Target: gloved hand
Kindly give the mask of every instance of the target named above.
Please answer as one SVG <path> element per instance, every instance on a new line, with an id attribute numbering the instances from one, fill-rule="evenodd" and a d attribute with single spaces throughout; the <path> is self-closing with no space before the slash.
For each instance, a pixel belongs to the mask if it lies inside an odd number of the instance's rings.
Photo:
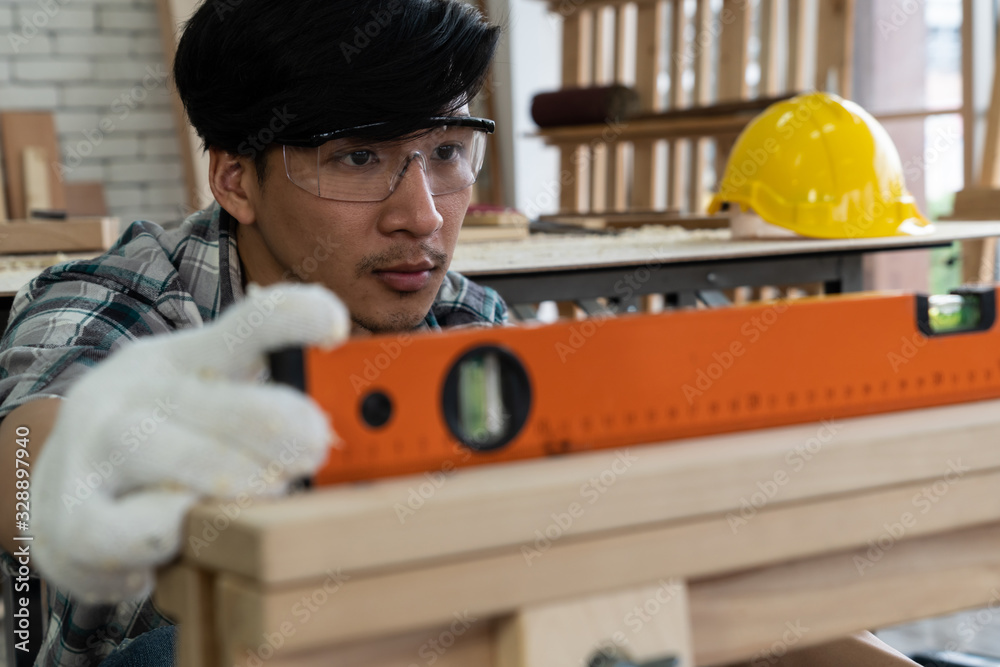
<path id="1" fill-rule="evenodd" d="M 33 559 L 43 577 L 85 602 L 112 602 L 148 595 L 154 585 L 154 568 L 172 558 L 180 549 L 182 523 L 189 508 L 202 496 L 232 497 L 262 483 L 261 469 L 278 460 L 282 469 L 265 493 L 279 495 L 290 481 L 313 473 L 324 460 L 333 437 L 327 418 L 313 401 L 290 387 L 253 383 L 263 369 L 265 352 L 293 345 L 333 346 L 348 337 L 351 319 L 338 297 L 320 286 L 280 285 L 264 289 L 251 289 L 247 299 L 204 327 L 140 340 L 115 353 L 81 377 L 68 392 L 32 475 Z M 288 464 L 288 452 L 302 452 Z"/>

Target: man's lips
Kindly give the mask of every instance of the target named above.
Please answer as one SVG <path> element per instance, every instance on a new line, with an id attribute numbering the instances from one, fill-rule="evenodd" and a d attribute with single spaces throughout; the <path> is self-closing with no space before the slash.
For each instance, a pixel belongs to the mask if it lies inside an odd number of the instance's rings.
<path id="1" fill-rule="evenodd" d="M 398 264 L 373 271 L 375 276 L 391 289 L 400 292 L 414 292 L 423 289 L 428 283 L 435 266 L 432 262 L 427 261 L 423 262 Z"/>

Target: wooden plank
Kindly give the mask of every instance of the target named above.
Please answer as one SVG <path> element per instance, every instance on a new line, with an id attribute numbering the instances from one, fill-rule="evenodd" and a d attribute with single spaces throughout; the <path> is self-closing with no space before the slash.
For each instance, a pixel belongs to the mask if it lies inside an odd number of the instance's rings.
<path id="1" fill-rule="evenodd" d="M 494 644 L 489 621 L 477 622 L 458 636 L 450 625 L 429 629 L 392 637 L 381 637 L 376 641 L 367 641 L 333 646 L 314 651 L 291 653 L 283 651 L 276 652 L 270 660 L 261 662 L 268 667 L 404 667 L 423 664 L 438 667 L 489 667 L 493 666 Z M 249 667 L 258 667 L 256 662 L 249 661 L 245 664 Z M 464 630 L 460 623 L 455 629 Z"/>
<path id="2" fill-rule="evenodd" d="M 684 54 L 689 51 L 686 35 L 687 22 L 684 7 L 684 0 L 672 0 L 671 7 L 670 74 L 670 107 L 674 109 L 681 108 L 687 104 L 687 96 L 683 83 L 685 68 Z M 668 207 L 678 208 L 683 206 L 685 171 L 685 142 L 675 140 L 667 143 L 668 165 L 666 202 Z"/>
<path id="3" fill-rule="evenodd" d="M 616 82 L 626 85 L 634 82 L 634 54 L 631 49 L 633 42 L 632 10 L 629 5 L 622 4 L 615 7 L 614 77 Z M 609 152 L 607 185 L 605 199 L 608 208 L 615 211 L 624 211 L 628 206 L 629 173 L 629 147 L 624 143 L 616 141 L 610 145 Z"/>
<path id="4" fill-rule="evenodd" d="M 707 137 L 728 134 L 736 135 L 752 120 L 755 114 L 747 113 L 737 113 L 717 116 L 700 117 L 656 117 L 644 119 L 633 119 L 615 127 L 619 140 L 630 140 L 683 137 Z M 541 130 L 536 134 L 547 143 L 553 145 L 589 142 L 600 139 L 602 135 L 608 131 L 608 126 L 603 124 L 558 127 Z"/>
<path id="5" fill-rule="evenodd" d="M 194 129 L 190 124 L 182 102 L 176 90 L 171 90 L 171 104 L 177 131 L 177 139 L 181 154 L 186 192 L 187 204 L 192 211 L 199 210 L 207 206 L 212 200 L 213 196 L 209 188 L 209 154 L 202 150 L 202 143 Z M 165 65 L 168 71 L 172 71 L 176 49 L 181 27 L 193 13 L 199 0 L 157 0 L 157 8 Z"/>
<path id="6" fill-rule="evenodd" d="M 965 188 L 956 193 L 953 214 L 947 219 L 962 220 L 984 220 L 994 218 L 1000 210 L 1000 189 L 973 186 Z"/>
<path id="7" fill-rule="evenodd" d="M 615 47 L 614 38 L 615 8 L 608 6 L 595 10 L 593 16 L 593 45 L 592 80 L 595 85 L 606 85 L 614 82 Z"/>
<path id="8" fill-rule="evenodd" d="M 630 59 L 632 54 L 630 48 L 634 40 L 630 39 L 631 34 L 630 27 L 630 19 L 631 13 L 628 5 L 623 4 L 615 8 L 615 33 L 614 56 L 614 81 L 626 85 L 634 81 L 634 64 Z"/>
<path id="9" fill-rule="evenodd" d="M 538 524 L 539 537 L 520 548 L 509 548 L 423 566 L 412 558 L 407 570 L 352 576 L 312 614 L 312 620 L 286 639 L 290 650 L 309 650 L 328 644 L 400 633 L 451 621 L 458 610 L 482 618 L 508 614 L 527 606 L 639 586 L 674 576 L 691 582 L 692 601 L 701 582 L 731 573 L 772 566 L 795 573 L 791 560 L 819 558 L 838 551 L 860 549 L 862 554 L 898 523 L 907 522 L 901 542 L 869 557 L 875 564 L 859 576 L 851 554 L 837 556 L 834 560 L 860 582 L 880 580 L 880 574 L 893 571 L 893 562 L 907 541 L 941 533 L 947 551 L 961 561 L 964 547 L 953 535 L 958 530 L 991 522 L 989 563 L 994 577 L 1000 577 L 995 546 L 1000 538 L 1000 498 L 995 492 L 1000 476 L 996 471 L 986 474 L 966 473 L 930 500 L 936 481 L 901 485 L 870 493 L 828 496 L 822 500 L 774 506 L 764 504 L 733 532 L 734 521 L 722 514 L 652 526 L 644 530 L 614 530 L 593 539 L 579 539 L 552 531 L 555 518 Z M 234 642 L 254 643 L 262 634 L 293 620 L 295 605 L 322 588 L 338 572 L 293 586 L 269 589 L 246 586 L 226 590 L 225 613 L 219 614 Z M 969 583 L 986 583 L 972 576 L 961 588 L 962 605 L 956 606 L 957 595 L 935 596 L 907 581 L 922 601 L 914 607 L 912 595 L 885 595 L 878 622 L 884 624 L 943 613 L 976 603 L 969 596 Z M 816 610 L 852 625 L 838 626 L 833 634 L 818 631 L 810 640 L 823 641 L 869 627 L 870 620 L 852 606 L 838 606 L 851 612 L 829 615 L 829 598 L 813 596 L 813 607 L 805 604 L 808 588 L 794 598 L 804 612 Z M 315 550 L 318 532 L 284 542 L 285 556 L 299 550 L 298 543 Z M 697 664 L 702 664 L 707 641 L 699 638 L 699 613 L 693 608 Z M 723 633 L 720 650 L 735 642 Z M 983 586 L 976 593 L 986 597 L 990 588 Z M 379 613 L 358 613 L 375 605 Z M 823 577 L 828 568 L 820 568 L 813 576 Z M 344 528 L 339 534 L 360 534 Z M 924 514 L 920 502 L 932 507 Z M 588 512 L 601 511 L 596 503 Z M 722 480 L 714 488 L 726 488 Z"/>
<path id="10" fill-rule="evenodd" d="M 731 17 L 731 22 L 724 22 L 719 38 L 719 59 L 717 80 L 718 98 L 720 102 L 743 100 L 749 96 L 749 88 L 746 81 L 749 41 L 751 30 L 752 6 L 744 0 L 723 0 L 722 17 Z"/>
<path id="11" fill-rule="evenodd" d="M 977 182 L 979 163 L 978 147 L 984 143 L 984 131 L 977 118 L 989 106 L 993 73 L 990 65 L 996 58 L 996 24 L 993 5 L 973 0 L 963 0 L 962 43 L 962 113 L 964 132 L 963 153 L 963 164 L 964 182 L 967 187 Z"/>
<path id="12" fill-rule="evenodd" d="M 1000 66 L 1000 41 L 999 39 L 995 49 L 994 66 L 994 71 L 990 101 L 986 114 L 986 129 L 981 169 L 976 182 L 978 186 L 988 188 L 1000 188 L 1000 166 L 998 162 L 1000 158 Z"/>
<path id="13" fill-rule="evenodd" d="M 780 91 L 780 85 L 778 69 L 778 47 L 780 35 L 779 17 L 777 4 L 777 0 L 761 0 L 759 17 L 760 23 L 760 47 L 759 64 L 761 76 L 758 92 L 759 96 L 774 96 Z"/>
<path id="14" fill-rule="evenodd" d="M 260 599 L 252 583 L 222 574 L 219 578 L 217 618 L 222 621 L 218 636 L 224 641 L 218 664 L 239 667 L 257 667 L 261 664 L 285 667 L 398 667 L 427 661 L 441 667 L 490 666 L 493 662 L 493 623 L 490 619 L 470 613 L 467 609 L 456 610 L 442 623 L 424 623 L 410 631 L 378 637 L 376 641 L 360 641 L 338 642 L 332 633 L 328 642 L 316 642 L 304 650 L 296 637 L 302 633 L 321 631 L 322 611 L 338 594 L 332 587 L 319 585 L 309 590 L 283 621 L 253 636 L 244 631 L 247 626 L 263 627 L 255 601 Z M 379 601 L 373 600 L 365 607 L 377 615 Z"/>
<path id="15" fill-rule="evenodd" d="M 686 31 L 687 23 L 684 8 L 684 0 L 671 0 L 671 25 L 670 56 L 669 60 L 670 68 L 670 108 L 681 108 L 687 103 L 687 96 L 683 83 L 686 66 L 685 54 L 689 52 L 689 45 L 686 38 Z"/>
<path id="16" fill-rule="evenodd" d="M 800 239 L 734 243 L 726 230 L 708 231 L 693 236 L 666 229 L 661 241 L 651 246 L 651 238 L 637 239 L 624 236 L 554 238 L 547 235 L 534 235 L 512 247 L 465 245 L 456 251 L 451 265 L 453 270 L 472 276 L 523 274 L 538 272 L 563 272 L 594 268 L 626 267 L 633 272 L 641 265 L 666 265 L 684 262 L 701 262 L 720 259 L 794 257 L 809 253 L 827 256 L 846 249 L 856 252 L 939 247 L 960 240 L 1000 236 L 1000 222 L 996 221 L 937 222 L 934 231 L 924 235 L 846 239 Z"/>
<path id="17" fill-rule="evenodd" d="M 633 167 L 632 171 L 633 177 L 630 200 L 630 208 L 650 209 L 657 207 L 657 190 L 661 182 L 660 171 L 660 164 L 657 158 L 659 141 L 651 140 L 635 140 L 633 144 Z"/>
<path id="18" fill-rule="evenodd" d="M 694 667 L 686 587 L 682 580 L 662 580 L 653 584 L 629 590 L 537 605 L 521 609 L 501 622 L 497 632 L 498 657 L 496 667 L 576 667 L 589 664 L 597 654 L 626 653 L 631 661 L 639 664 L 672 656 L 678 658 L 677 667 Z"/>
<path id="19" fill-rule="evenodd" d="M 548 221 L 585 226 L 592 225 L 602 228 L 639 227 L 648 225 L 678 226 L 688 229 L 723 229 L 730 226 L 730 216 L 721 214 L 714 216 L 690 215 L 676 209 L 670 209 L 663 211 L 628 211 L 602 214 L 552 215 L 539 215 L 539 221 Z"/>
<path id="20" fill-rule="evenodd" d="M 615 31 L 615 7 L 607 6 L 594 10 L 593 65 L 593 81 L 595 85 L 608 85 L 614 81 L 615 75 L 614 71 L 616 54 L 614 35 Z M 609 191 L 613 183 L 612 160 L 607 143 L 594 144 L 591 150 L 589 197 L 587 209 L 591 211 L 608 211 L 614 196 Z"/>
<path id="21" fill-rule="evenodd" d="M 4 166 L 2 156 L 0 156 L 0 223 L 8 221 L 8 217 L 7 202 L 5 190 Z"/>
<path id="22" fill-rule="evenodd" d="M 664 0 L 658 0 L 652 3 L 639 5 L 637 11 L 636 70 L 636 88 L 640 96 L 640 109 L 644 112 L 656 112 L 663 108 L 663 101 L 659 86 L 661 70 L 661 57 L 664 47 L 664 37 L 662 28 L 665 18 Z M 633 140 L 633 180 L 629 204 L 631 208 L 650 209 L 657 207 L 658 189 L 662 186 L 662 175 L 658 156 L 660 142 L 654 139 Z"/>
<path id="23" fill-rule="evenodd" d="M 22 173 L 24 181 L 24 193 L 25 211 L 29 217 L 33 211 L 45 211 L 53 209 L 51 175 L 48 165 L 49 157 L 45 149 L 34 146 L 26 146 L 22 153 Z"/>
<path id="24" fill-rule="evenodd" d="M 585 210 L 585 202 L 587 201 L 588 187 L 586 180 L 585 161 L 584 155 L 586 150 L 586 146 L 576 145 L 560 146 L 560 212 L 569 213 L 575 213 Z"/>
<path id="25" fill-rule="evenodd" d="M 962 278 L 963 284 L 985 284 L 994 282 L 995 260 L 997 249 L 996 238 L 988 238 L 965 241 L 961 242 L 962 266 Z"/>
<path id="26" fill-rule="evenodd" d="M 809 0 L 787 0 L 788 20 L 787 89 L 794 91 L 804 91 L 810 88 L 809 78 L 806 69 L 807 58 L 806 53 L 811 40 L 809 34 L 808 14 L 806 4 Z"/>
<path id="27" fill-rule="evenodd" d="M 109 249 L 119 235 L 119 223 L 117 218 L 87 218 L 54 222 L 44 221 L 33 221 L 29 224 L 6 224 L 0 232 L 0 254 L 61 252 L 74 252 Z"/>
<path id="28" fill-rule="evenodd" d="M 176 648 L 177 664 L 187 667 L 212 667 L 218 664 L 216 638 L 214 631 L 213 606 L 213 577 L 210 573 L 178 563 L 158 571 L 157 585 L 153 595 L 155 604 L 179 624 L 179 634 Z"/>
<path id="29" fill-rule="evenodd" d="M 610 451 L 461 470 L 446 477 L 439 475 L 384 480 L 357 488 L 347 485 L 324 488 L 274 504 L 259 501 L 249 508 L 209 545 L 196 549 L 188 543 L 184 555 L 194 562 L 275 583 L 320 575 L 332 562 L 350 572 L 489 549 L 510 548 L 529 540 L 574 502 L 581 501 L 581 484 L 608 470 L 622 468 L 618 452 Z M 781 503 L 935 478 L 947 471 L 949 459 L 958 458 L 978 471 L 1000 467 L 1000 449 L 992 444 L 1000 430 L 1000 400 L 979 403 L 896 413 L 843 421 L 835 437 L 816 424 L 686 440 L 667 445 L 630 448 L 636 462 L 627 468 L 628 484 L 614 487 L 567 532 L 575 536 L 710 513 L 725 514 L 759 491 L 757 484 L 792 465 L 802 466 L 781 489 Z M 208 503 L 192 510 L 188 522 L 193 529 L 217 518 L 219 506 Z M 799 460 L 804 442 L 819 446 L 822 452 L 804 465 Z M 289 550 L 298 535 L 331 536 L 311 539 L 309 549 Z M 338 540 L 337 533 L 360 531 L 369 537 L 363 542 Z M 511 470 L 518 472 L 517 494 L 510 493 Z M 456 529 L 470 521 L 475 530 Z"/>
<path id="30" fill-rule="evenodd" d="M 612 145 L 602 143 L 595 144 L 591 150 L 590 175 L 591 180 L 589 189 L 590 193 L 589 211 L 605 212 L 611 209 L 608 193 L 611 176 L 609 172 L 611 161 L 609 150 Z"/>
<path id="31" fill-rule="evenodd" d="M 9 217 L 13 219 L 25 219 L 28 213 L 24 195 L 23 152 L 26 147 L 37 147 L 44 150 L 49 159 L 48 171 L 51 190 L 51 208 L 65 209 L 65 199 L 59 165 L 60 154 L 52 112 L 20 112 L 8 111 L 0 113 L 0 141 L 2 145 Z"/>
<path id="32" fill-rule="evenodd" d="M 589 31 L 590 25 L 589 14 L 582 11 L 576 11 L 564 17 L 563 22 L 562 61 L 562 87 L 566 88 L 586 85 L 589 80 L 588 72 L 589 68 L 588 63 L 590 58 L 589 43 L 590 38 Z"/>
<path id="33" fill-rule="evenodd" d="M 853 30 L 855 10 L 855 0 L 824 0 L 818 3 L 818 25 L 822 27 L 817 30 L 816 74 L 814 85 L 817 90 L 827 90 L 846 98 L 851 98 L 853 51 Z"/>
<path id="34" fill-rule="evenodd" d="M 815 645 L 856 631 L 987 605 L 1000 585 L 1000 573 L 996 548 L 1000 541 L 1000 523 L 912 540 L 890 541 L 888 549 L 866 546 L 850 552 L 825 555 L 794 564 L 781 565 L 689 586 L 696 660 L 700 664 L 719 664 L 761 655 L 769 658 L 768 648 L 783 641 L 788 649 Z"/>
<path id="35" fill-rule="evenodd" d="M 69 182 L 65 183 L 66 207 L 68 217 L 95 216 L 106 216 L 108 211 L 105 199 L 103 182 L 95 181 L 93 182 Z"/>
<path id="36" fill-rule="evenodd" d="M 697 0 L 696 9 L 694 18 L 695 36 L 691 46 L 693 57 L 694 85 L 691 103 L 696 106 L 704 106 L 710 103 L 711 49 L 716 40 L 711 39 L 711 9 L 709 0 Z M 705 183 L 707 140 L 699 137 L 690 142 L 690 155 L 688 209 L 690 213 L 697 214 L 704 212 L 703 202 L 707 188 Z"/>

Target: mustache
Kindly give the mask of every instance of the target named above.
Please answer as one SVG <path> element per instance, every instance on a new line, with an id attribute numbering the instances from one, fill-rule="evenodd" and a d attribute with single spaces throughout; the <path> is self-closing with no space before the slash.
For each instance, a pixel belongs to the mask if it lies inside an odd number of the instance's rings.
<path id="1" fill-rule="evenodd" d="M 448 255 L 444 252 L 431 246 L 425 242 L 418 244 L 419 254 L 410 247 L 399 246 L 383 251 L 366 255 L 361 259 L 356 268 L 356 278 L 360 278 L 367 274 L 386 266 L 390 266 L 400 263 L 416 263 L 426 258 L 431 260 L 437 266 L 444 266 L 448 261 Z"/>

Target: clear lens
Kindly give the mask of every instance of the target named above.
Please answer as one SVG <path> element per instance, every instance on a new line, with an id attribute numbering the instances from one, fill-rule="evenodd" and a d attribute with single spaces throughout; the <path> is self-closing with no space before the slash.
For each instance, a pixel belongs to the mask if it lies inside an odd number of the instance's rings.
<path id="1" fill-rule="evenodd" d="M 432 195 L 450 194 L 471 186 L 476 181 L 485 156 L 486 133 L 478 129 L 456 126 L 441 126 L 424 135 L 409 141 L 369 143 L 356 138 L 334 139 L 314 148 L 283 146 L 287 177 L 298 186 L 322 198 L 361 202 L 381 201 L 392 193 L 407 169 L 416 163 L 424 169 Z"/>

